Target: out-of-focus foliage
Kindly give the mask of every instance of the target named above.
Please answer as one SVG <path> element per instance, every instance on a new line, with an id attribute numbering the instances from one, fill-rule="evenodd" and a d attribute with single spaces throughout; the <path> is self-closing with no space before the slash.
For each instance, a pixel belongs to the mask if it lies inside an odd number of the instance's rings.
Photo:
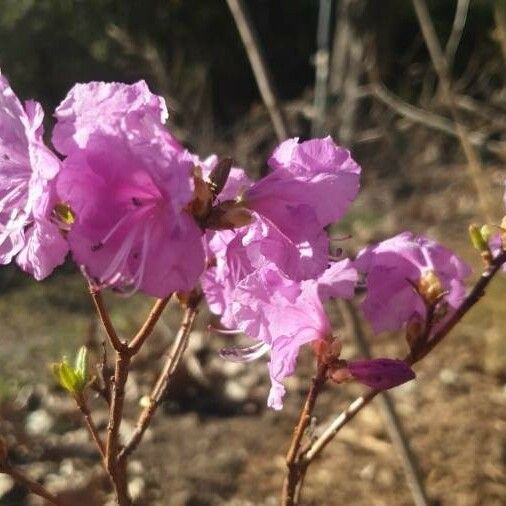
<path id="1" fill-rule="evenodd" d="M 225 2 L 198 0 L 1 0 L 0 16 L 0 64 L 22 95 L 35 96 L 54 107 L 74 82 L 94 79 L 131 81 L 143 77 L 158 91 L 174 98 L 172 106 L 181 116 L 186 113 L 183 104 L 191 110 L 203 105 L 195 102 L 208 100 L 213 110 L 219 111 L 219 118 L 226 121 L 238 114 L 256 97 L 256 88 L 235 27 Z M 255 19 L 259 24 L 268 55 L 283 80 L 281 88 L 287 96 L 297 95 L 311 78 L 311 69 L 307 63 L 314 48 L 313 42 L 316 11 L 313 0 L 288 2 L 254 2 Z"/>
<path id="2" fill-rule="evenodd" d="M 239 118 L 259 96 L 236 29 L 224 1 L 188 0 L 0 0 L 0 65 L 22 96 L 33 96 L 42 101 L 49 110 L 56 105 L 73 83 L 95 79 L 132 81 L 144 77 L 154 89 L 168 97 L 176 124 L 193 125 L 198 129 L 203 116 L 211 117 L 214 125 L 226 127 Z M 248 2 L 283 99 L 296 97 L 313 82 L 312 54 L 315 50 L 315 35 L 318 4 L 317 0 L 294 0 L 279 2 L 256 0 Z M 410 2 L 405 0 L 369 0 L 361 19 L 365 32 L 374 32 L 378 48 L 379 64 L 383 77 L 393 89 L 408 92 L 404 84 L 409 77 L 411 94 L 421 82 L 429 62 Z M 501 71 L 497 47 L 492 38 L 494 1 L 490 0 L 474 0 L 456 63 L 456 74 L 464 73 L 479 52 L 492 66 L 497 65 L 497 79 Z M 444 41 L 449 34 L 456 2 L 452 0 L 431 0 L 430 5 L 439 34 Z M 409 76 L 404 71 L 413 58 L 420 60 L 420 66 L 411 66 Z"/>

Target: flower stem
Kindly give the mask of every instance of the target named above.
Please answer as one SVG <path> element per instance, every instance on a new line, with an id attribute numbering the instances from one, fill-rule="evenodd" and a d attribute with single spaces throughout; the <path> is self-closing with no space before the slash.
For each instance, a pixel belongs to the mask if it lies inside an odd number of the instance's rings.
<path id="1" fill-rule="evenodd" d="M 190 301 L 183 317 L 181 324 L 170 353 L 158 378 L 153 388 L 150 396 L 148 405 L 142 411 L 138 419 L 135 430 L 130 439 L 122 450 L 119 455 L 119 460 L 123 460 L 133 453 L 139 444 L 157 409 L 167 390 L 170 381 L 179 363 L 188 344 L 190 334 L 198 312 L 198 306 L 202 297 L 200 295 Z"/>
<path id="2" fill-rule="evenodd" d="M 305 465 L 299 461 L 299 452 L 302 439 L 307 428 L 310 423 L 313 410 L 320 392 L 327 379 L 328 364 L 318 364 L 317 374 L 312 378 L 311 386 L 296 426 L 286 458 L 286 463 L 288 472 L 283 485 L 282 502 L 282 506 L 293 506 L 295 504 L 295 498 L 297 485 L 302 478 L 305 471 Z"/>

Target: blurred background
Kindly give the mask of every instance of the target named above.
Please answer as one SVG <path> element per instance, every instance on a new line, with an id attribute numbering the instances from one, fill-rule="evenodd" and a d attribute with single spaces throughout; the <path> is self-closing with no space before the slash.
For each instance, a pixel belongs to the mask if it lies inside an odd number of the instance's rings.
<path id="1" fill-rule="evenodd" d="M 467 242 L 468 223 L 499 223 L 505 212 L 502 201 L 506 156 L 506 2 L 502 0 L 436 0 L 426 1 L 448 70 L 441 80 L 428 52 L 411 0 L 253 0 L 246 2 L 290 136 L 332 135 L 363 167 L 362 193 L 345 219 L 330 231 L 336 236 L 353 236 L 341 246 L 352 254 L 367 243 L 408 229 L 425 233 L 456 249 L 479 272 L 481 261 Z M 265 160 L 278 141 L 227 2 L 199 0 L 0 0 L 0 67 L 19 97 L 40 100 L 46 112 L 46 132 L 52 131 L 52 112 L 74 83 L 95 80 L 132 82 L 145 78 L 152 90 L 166 98 L 170 112 L 169 127 L 181 141 L 204 157 L 212 153 L 232 157 L 255 178 L 265 172 Z M 166 400 L 131 465 L 132 491 L 139 504 L 186 506 L 277 505 L 284 470 L 284 454 L 312 372 L 311 356 L 301 356 L 297 377 L 289 379 L 285 410 L 277 414 L 264 407 L 269 385 L 265 359 L 244 366 L 222 361 L 217 352 L 233 340 L 208 333 L 207 324 L 217 322 L 203 310 L 185 359 Z M 0 433 L 6 437 L 13 461 L 77 506 L 113 504 L 96 454 L 72 404 L 54 384 L 48 365 L 86 342 L 95 360 L 100 358 L 103 334 L 79 273 L 69 264 L 38 285 L 12 265 L 0 268 Z M 431 504 L 454 506 L 506 504 L 506 315 L 504 309 L 505 277 L 494 281 L 490 294 L 435 353 L 417 367 L 418 379 L 393 392 L 398 413 L 418 461 Z M 373 404 L 342 432 L 308 473 L 304 500 L 306 505 L 413 505 L 399 457 L 390 442 L 380 406 Z M 173 303 L 137 362 L 127 385 L 128 416 L 122 430 L 132 432 L 140 398 L 147 394 L 179 323 L 180 309 Z M 108 296 L 113 318 L 122 335 L 132 335 L 153 302 L 139 295 L 126 300 Z M 362 391 L 357 385 L 326 389 L 315 412 L 321 423 L 328 421 Z M 41 504 L 5 476 L 0 474 L 0 506 Z M 397 356 L 406 349 L 401 336 L 385 334 L 369 339 L 374 355 Z M 354 338 L 345 331 L 338 311 L 330 306 L 336 329 L 343 337 L 345 358 L 359 355 Z M 100 428 L 106 429 L 106 410 L 99 399 L 90 399 Z M 479 160 L 470 166 L 462 148 L 468 143 Z M 444 88 L 449 79 L 453 89 L 449 100 Z M 460 138 L 456 120 L 466 133 Z"/>

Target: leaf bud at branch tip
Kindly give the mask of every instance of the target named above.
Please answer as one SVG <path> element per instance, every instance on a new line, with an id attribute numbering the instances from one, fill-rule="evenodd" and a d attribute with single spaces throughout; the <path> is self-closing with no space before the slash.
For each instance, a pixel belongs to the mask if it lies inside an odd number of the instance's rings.
<path id="1" fill-rule="evenodd" d="M 88 382 L 87 361 L 87 348 L 83 345 L 79 350 L 76 356 L 74 366 L 70 365 L 65 356 L 62 361 L 52 365 L 52 371 L 55 378 L 59 385 L 75 397 L 81 396 Z"/>

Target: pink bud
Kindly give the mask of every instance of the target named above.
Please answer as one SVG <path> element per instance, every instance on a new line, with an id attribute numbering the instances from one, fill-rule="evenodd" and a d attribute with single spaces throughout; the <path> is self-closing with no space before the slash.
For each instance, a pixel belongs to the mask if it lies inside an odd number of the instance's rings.
<path id="1" fill-rule="evenodd" d="M 358 381 L 372 388 L 380 390 L 386 390 L 402 384 L 415 378 L 415 374 L 411 367 L 403 361 L 396 359 L 380 358 L 380 359 L 352 361 L 348 364 L 348 368 L 352 376 Z"/>

